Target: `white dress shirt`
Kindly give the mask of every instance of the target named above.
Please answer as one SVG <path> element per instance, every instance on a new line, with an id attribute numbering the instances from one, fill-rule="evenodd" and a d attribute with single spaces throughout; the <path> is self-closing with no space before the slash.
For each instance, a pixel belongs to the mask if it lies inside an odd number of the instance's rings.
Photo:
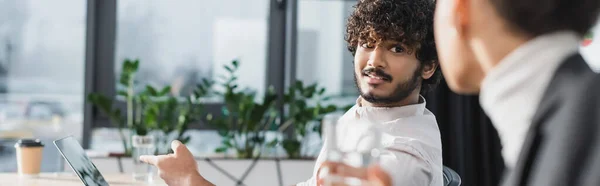
<path id="1" fill-rule="evenodd" d="M 578 35 L 572 32 L 558 32 L 540 36 L 522 45 L 508 55 L 495 67 L 487 74 L 482 83 L 480 95 L 480 102 L 484 110 L 491 120 L 498 132 L 503 146 L 502 152 L 507 168 L 512 169 L 516 163 L 526 134 L 531 124 L 534 115 L 545 91 L 555 72 L 561 63 L 568 57 L 576 53 L 581 39 Z"/>
<path id="2" fill-rule="evenodd" d="M 394 185 L 399 186 L 440 186 L 443 184 L 442 167 L 442 149 L 440 132 L 435 117 L 430 111 L 425 108 L 425 99 L 421 96 L 418 104 L 399 107 L 366 107 L 360 105 L 360 97 L 357 101 L 357 104 L 344 114 L 339 120 L 337 130 L 338 146 L 340 150 L 347 152 L 362 148 L 357 144 L 360 137 L 366 132 L 369 127 L 376 126 L 382 131 L 381 146 L 385 149 L 380 157 L 379 164 L 390 176 Z M 317 159 L 312 177 L 305 182 L 297 184 L 300 186 L 312 186 L 316 185 L 316 174 L 322 162 L 326 159 L 325 154 L 326 147 L 324 145 Z M 344 163 L 353 164 L 352 160 L 345 160 Z"/>

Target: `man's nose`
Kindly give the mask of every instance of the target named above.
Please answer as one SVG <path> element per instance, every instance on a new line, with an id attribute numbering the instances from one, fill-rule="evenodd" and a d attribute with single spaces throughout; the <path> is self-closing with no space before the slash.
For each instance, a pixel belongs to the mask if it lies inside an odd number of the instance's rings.
<path id="1" fill-rule="evenodd" d="M 387 66 L 387 65 L 384 54 L 385 51 L 380 47 L 376 47 L 375 49 L 370 52 L 368 63 L 368 66 L 371 66 L 377 68 L 386 68 Z"/>

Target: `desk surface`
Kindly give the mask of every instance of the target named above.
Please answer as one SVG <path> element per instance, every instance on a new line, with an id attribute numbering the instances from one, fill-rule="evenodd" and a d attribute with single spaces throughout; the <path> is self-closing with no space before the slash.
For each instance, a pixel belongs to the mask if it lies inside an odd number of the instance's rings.
<path id="1" fill-rule="evenodd" d="M 67 173 L 43 173 L 36 177 L 21 177 L 16 173 L 0 173 L 0 186 L 55 186 L 53 185 L 62 186 L 79 186 L 83 185 L 83 184 L 76 175 Z M 163 181 L 159 179 L 155 179 L 154 183 L 147 183 L 136 181 L 133 178 L 130 174 L 116 174 L 110 175 L 103 175 L 104 177 L 111 186 L 161 186 L 166 185 Z"/>

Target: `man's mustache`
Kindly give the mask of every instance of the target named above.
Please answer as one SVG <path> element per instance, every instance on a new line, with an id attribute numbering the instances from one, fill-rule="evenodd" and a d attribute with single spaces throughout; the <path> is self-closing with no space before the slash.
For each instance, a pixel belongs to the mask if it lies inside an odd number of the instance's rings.
<path id="1" fill-rule="evenodd" d="M 362 71 L 363 75 L 367 75 L 367 76 L 372 73 L 376 74 L 375 75 L 383 78 L 383 80 L 388 81 L 392 81 L 392 76 L 388 74 L 385 73 L 382 69 L 373 67 L 369 67 L 363 70 Z"/>

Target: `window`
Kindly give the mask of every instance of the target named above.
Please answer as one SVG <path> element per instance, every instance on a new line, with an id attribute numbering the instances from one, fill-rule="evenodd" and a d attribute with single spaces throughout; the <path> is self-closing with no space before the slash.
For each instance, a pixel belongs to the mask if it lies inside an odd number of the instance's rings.
<path id="1" fill-rule="evenodd" d="M 213 1 L 181 0 L 176 3 L 166 0 L 149 1 L 143 0 L 117 1 L 117 30 L 115 75 L 119 74 L 122 62 L 127 58 L 140 58 L 140 69 L 137 77 L 141 84 L 148 84 L 159 87 L 172 86 L 174 95 L 186 96 L 202 78 L 216 79 L 218 75 L 225 73 L 222 66 L 237 58 L 240 62 L 239 80 L 242 87 L 249 87 L 258 91 L 260 95 L 266 88 L 265 83 L 267 44 L 267 28 L 269 0 L 225 0 Z"/>
<path id="2" fill-rule="evenodd" d="M 333 97 L 331 103 L 341 107 L 353 104 L 356 100 L 358 95 L 354 80 L 353 56 L 348 52 L 344 38 L 345 34 L 347 18 L 353 9 L 352 6 L 357 2 L 344 0 L 323 1 L 305 0 L 301 0 L 297 2 L 297 25 L 296 30 L 297 42 L 295 43 L 296 51 L 296 60 L 292 70 L 295 74 L 295 79 L 301 81 L 305 84 L 309 84 L 318 83 L 319 86 L 326 88 L 326 94 Z M 305 141 L 306 149 L 309 155 L 317 156 L 322 144 L 321 138 L 318 133 L 311 133 L 306 136 Z"/>
<path id="3" fill-rule="evenodd" d="M 16 163 L 13 146 L 18 138 L 39 138 L 45 143 L 44 158 L 42 165 L 42 171 L 56 171 L 60 166 L 60 157 L 52 144 L 52 140 L 68 135 L 81 139 L 83 112 L 83 108 L 86 12 L 86 1 L 78 0 L 61 0 L 51 1 L 29 0 L 5 0 L 0 2 L 0 172 L 9 171 L 16 171 Z"/>
<path id="4" fill-rule="evenodd" d="M 181 0 L 176 3 L 166 0 L 149 1 L 145 0 L 121 0 L 117 2 L 117 9 L 114 76 L 116 88 L 118 83 L 121 66 L 125 59 L 140 59 L 140 65 L 136 79 L 140 85 L 150 85 L 160 88 L 171 85 L 173 94 L 179 96 L 187 96 L 203 78 L 216 80 L 218 76 L 227 72 L 222 67 L 237 59 L 241 65 L 238 71 L 238 83 L 241 88 L 247 87 L 257 91 L 258 98 L 266 91 L 267 55 L 267 37 L 270 0 L 223 0 L 215 1 Z M 189 135 L 193 137 L 187 146 L 197 155 L 211 155 L 220 144 L 220 138 L 215 131 L 209 131 L 189 130 Z M 95 128 L 92 133 L 91 148 L 104 151 L 119 152 L 123 150 L 117 130 L 113 128 Z"/>
<path id="5" fill-rule="evenodd" d="M 340 105 L 351 104 L 355 101 L 358 95 L 354 80 L 353 57 L 347 49 L 345 40 L 344 40 L 346 24 L 346 20 L 352 10 L 352 6 L 357 2 L 340 0 L 334 1 L 320 1 L 302 0 L 298 2 L 297 29 L 297 40 L 296 79 L 301 80 L 306 84 L 314 83 L 318 82 L 320 86 L 327 88 L 326 92 L 331 95 L 342 97 L 339 99 L 335 99 Z"/>

